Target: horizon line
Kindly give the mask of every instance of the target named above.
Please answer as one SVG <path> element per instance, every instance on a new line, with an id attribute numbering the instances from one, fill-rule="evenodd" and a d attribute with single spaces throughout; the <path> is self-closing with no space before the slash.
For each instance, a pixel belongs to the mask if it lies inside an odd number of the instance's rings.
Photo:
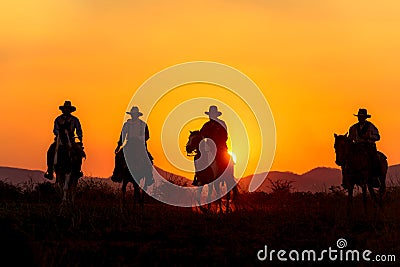
<path id="1" fill-rule="evenodd" d="M 316 169 L 322 168 L 329 169 L 333 169 L 340 170 L 340 167 L 317 166 L 317 167 L 312 168 L 305 172 L 301 173 L 297 173 L 293 171 L 287 170 L 284 171 L 280 170 L 270 170 L 265 172 L 250 174 L 239 178 L 239 179 L 247 177 L 254 175 L 258 175 L 266 173 L 275 172 L 286 173 L 290 173 L 301 176 Z M 36 171 L 43 172 L 44 174 L 45 171 L 38 169 L 28 169 L 24 167 L 8 166 L 1 166 L 0 164 L 0 168 L 19 169 L 19 170 L 32 171 Z M 164 169 L 156 165 L 154 165 L 154 167 L 162 170 L 176 175 L 180 177 L 183 177 L 190 180 L 190 178 L 180 175 L 174 173 Z M 86 177 L 98 178 L 107 179 L 111 177 L 111 174 L 110 177 L 92 176 L 88 176 L 84 175 Z M 388 166 L 389 168 L 395 166 L 399 166 L 400 164 L 400 163 L 396 163 L 398 164 L 393 164 Z"/>

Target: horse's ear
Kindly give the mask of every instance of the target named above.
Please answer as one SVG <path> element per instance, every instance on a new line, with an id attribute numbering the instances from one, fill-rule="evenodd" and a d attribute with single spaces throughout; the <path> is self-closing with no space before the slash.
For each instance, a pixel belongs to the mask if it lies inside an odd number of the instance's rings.
<path id="1" fill-rule="evenodd" d="M 338 135 L 335 133 L 334 132 L 334 136 L 336 139 Z"/>
<path id="2" fill-rule="evenodd" d="M 345 137 L 348 137 L 348 132 L 346 132 Z"/>
<path id="3" fill-rule="evenodd" d="M 194 131 L 190 131 L 189 129 L 190 134 L 194 133 L 192 132 Z"/>

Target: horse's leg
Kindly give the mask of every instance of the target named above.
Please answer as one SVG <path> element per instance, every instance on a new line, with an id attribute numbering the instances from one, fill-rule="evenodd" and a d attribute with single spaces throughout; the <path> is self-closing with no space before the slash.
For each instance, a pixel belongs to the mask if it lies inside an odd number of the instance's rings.
<path id="1" fill-rule="evenodd" d="M 385 179 L 382 179 L 381 182 L 379 189 L 379 194 L 378 192 L 379 198 L 378 197 L 379 206 L 382 207 L 383 207 L 384 198 L 386 194 L 386 186 Z"/>
<path id="2" fill-rule="evenodd" d="M 141 201 L 142 207 L 143 209 L 146 194 L 148 193 L 146 193 L 147 189 L 147 185 L 145 183 L 142 190 L 141 188 Z"/>
<path id="3" fill-rule="evenodd" d="M 76 187 L 76 176 L 75 178 L 71 172 L 70 177 L 68 193 L 68 201 L 73 207 L 74 203 L 74 194 Z"/>
<path id="4" fill-rule="evenodd" d="M 137 181 L 133 181 L 134 190 L 133 205 L 135 209 L 138 204 L 139 208 L 141 205 L 141 198 L 140 194 L 141 194 L 139 185 L 135 182 Z"/>
<path id="5" fill-rule="evenodd" d="M 229 191 L 227 191 L 226 196 L 226 213 L 230 213 L 230 208 L 231 210 L 230 205 L 230 198 L 231 192 Z"/>
<path id="6" fill-rule="evenodd" d="M 230 213 L 231 212 L 230 201 L 231 192 L 227 186 L 226 201 L 226 213 Z"/>
<path id="7" fill-rule="evenodd" d="M 385 181 L 386 179 L 385 178 L 381 178 L 381 183 L 379 189 L 379 197 L 381 202 L 382 202 L 384 197 L 386 193 L 386 181 Z"/>
<path id="8" fill-rule="evenodd" d="M 378 204 L 379 206 L 379 201 L 377 197 L 374 189 L 372 185 L 370 184 L 368 184 L 368 190 L 374 203 L 374 204 Z"/>
<path id="9" fill-rule="evenodd" d="M 208 186 L 208 193 L 207 197 L 208 209 L 210 212 L 211 208 L 211 198 L 213 190 L 213 183 L 210 183 L 206 186 Z"/>
<path id="10" fill-rule="evenodd" d="M 69 174 L 65 174 L 64 184 L 63 189 L 63 201 L 65 204 L 68 200 L 69 189 L 69 185 L 71 177 L 71 173 L 67 173 Z"/>
<path id="11" fill-rule="evenodd" d="M 236 201 L 237 193 L 238 189 L 236 183 L 227 193 L 227 206 L 226 204 L 227 211 L 225 212 L 230 213 L 232 212 L 232 206 L 235 209 L 237 209 L 235 202 Z"/>
<path id="12" fill-rule="evenodd" d="M 144 200 L 146 192 L 147 186 L 148 185 L 144 184 L 143 189 L 138 185 L 140 196 L 140 203 L 139 201 L 140 207 L 140 218 L 142 222 L 144 211 Z"/>
<path id="13" fill-rule="evenodd" d="M 228 180 L 227 178 L 225 182 L 226 184 L 227 192 L 226 197 L 227 201 L 226 206 L 226 213 L 232 212 L 231 211 L 231 204 L 230 206 L 231 197 L 232 195 L 232 202 L 233 202 L 236 196 L 235 196 L 237 193 L 237 187 L 236 182 L 234 179 L 233 174 L 231 174 Z"/>
<path id="14" fill-rule="evenodd" d="M 196 198 L 197 204 L 200 209 L 202 208 L 201 200 L 202 188 L 203 190 L 204 186 L 199 186 L 196 192 Z"/>
<path id="15" fill-rule="evenodd" d="M 366 214 L 368 213 L 367 208 L 367 188 L 366 184 L 364 184 L 360 187 L 362 187 L 362 191 L 363 205 L 364 213 Z"/>
<path id="16" fill-rule="evenodd" d="M 71 183 L 70 190 L 70 201 L 73 206 L 75 203 L 75 196 L 76 186 L 75 179 L 74 177 L 72 182 L 71 180 L 72 185 Z"/>
<path id="17" fill-rule="evenodd" d="M 353 207 L 353 193 L 354 185 L 350 184 L 348 190 L 348 201 L 347 210 L 347 214 L 349 217 L 352 213 Z"/>
<path id="18" fill-rule="evenodd" d="M 134 186 L 134 207 L 139 206 L 140 209 L 141 206 L 141 191 L 139 186 L 135 181 Z"/>
<path id="19" fill-rule="evenodd" d="M 60 176 L 61 176 L 59 172 L 56 172 L 55 175 L 56 175 L 56 179 L 55 186 L 57 193 L 61 200 L 62 202 L 63 194 L 63 184 L 62 180 Z"/>
<path id="20" fill-rule="evenodd" d="M 379 204 L 382 208 L 383 204 L 383 199 L 386 193 L 386 177 L 388 168 L 388 164 L 386 159 L 381 157 L 380 159 L 381 165 L 381 175 L 379 178 L 380 182 L 379 193 Z"/>
<path id="21" fill-rule="evenodd" d="M 237 184 L 236 183 L 232 189 L 232 203 L 234 206 L 235 210 L 238 210 L 239 207 L 238 203 L 239 189 Z"/>
<path id="22" fill-rule="evenodd" d="M 220 196 L 221 194 L 220 186 L 219 185 L 221 184 L 216 182 L 218 181 L 215 181 L 211 184 L 214 186 L 212 186 L 215 190 L 216 194 L 216 198 L 217 208 L 221 214 L 223 211 L 222 204 L 222 200 Z"/>
<path id="23" fill-rule="evenodd" d="M 122 184 L 122 189 L 121 187 L 122 195 L 122 205 L 125 206 L 126 202 L 126 190 L 128 182 L 128 180 L 124 178 Z"/>
<path id="24" fill-rule="evenodd" d="M 75 204 L 75 200 L 77 188 L 78 183 L 79 179 L 78 177 L 73 177 L 72 185 L 71 190 L 71 200 L 72 204 Z"/>

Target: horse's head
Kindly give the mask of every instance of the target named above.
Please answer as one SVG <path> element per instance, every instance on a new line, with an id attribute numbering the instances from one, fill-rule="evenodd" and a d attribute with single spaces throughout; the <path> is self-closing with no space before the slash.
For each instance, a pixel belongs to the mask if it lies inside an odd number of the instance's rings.
<path id="1" fill-rule="evenodd" d="M 198 150 L 200 142 L 202 139 L 202 137 L 199 130 L 195 130 L 197 131 L 190 131 L 190 133 L 187 144 L 186 145 L 186 152 L 189 154 L 193 153 L 196 150 Z"/>
<path id="2" fill-rule="evenodd" d="M 347 135 L 347 133 L 344 135 L 337 135 L 335 132 L 334 136 L 335 140 L 334 147 L 336 155 L 336 158 L 335 163 L 339 166 L 344 166 L 346 159 L 351 147 L 351 141 Z"/>

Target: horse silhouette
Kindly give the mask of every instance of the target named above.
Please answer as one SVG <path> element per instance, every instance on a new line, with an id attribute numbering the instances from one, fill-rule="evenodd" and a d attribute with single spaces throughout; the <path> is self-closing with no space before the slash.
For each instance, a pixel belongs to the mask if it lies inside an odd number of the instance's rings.
<path id="1" fill-rule="evenodd" d="M 135 208 L 137 204 L 143 209 L 145 192 L 148 186 L 152 185 L 154 182 L 152 171 L 152 167 L 153 163 L 148 154 L 143 144 L 131 142 L 125 149 L 121 149 L 116 153 L 115 164 L 115 169 L 112 177 L 112 181 L 117 182 L 122 182 L 121 192 L 122 190 L 122 203 L 126 205 L 126 191 L 128 183 L 132 183 L 134 190 L 133 204 Z M 139 186 L 142 180 L 144 180 L 143 189 Z M 125 157 L 125 152 L 129 157 Z M 129 158 L 129 161 L 125 160 Z"/>
<path id="2" fill-rule="evenodd" d="M 200 186 L 196 195 L 197 203 L 201 209 L 201 193 L 204 186 L 202 185 L 208 185 L 208 194 L 207 198 L 208 206 L 208 211 L 211 207 L 211 196 L 214 188 L 216 193 L 216 197 L 219 210 L 223 213 L 222 204 L 222 200 L 220 196 L 221 192 L 221 186 L 225 184 L 227 189 L 226 198 L 226 211 L 227 213 L 231 211 L 230 202 L 232 193 L 232 201 L 236 198 L 238 191 L 237 184 L 234 178 L 234 173 L 233 162 L 228 152 L 226 155 L 228 163 L 226 170 L 220 170 L 218 167 L 218 163 L 214 157 L 211 161 L 207 155 L 207 151 L 203 149 L 201 143 L 204 139 L 199 130 L 191 131 L 186 146 L 186 151 L 188 155 L 194 156 L 195 174 L 193 185 Z"/>
<path id="3" fill-rule="evenodd" d="M 352 202 L 354 185 L 361 186 L 362 190 L 364 208 L 365 212 L 367 208 L 367 187 L 373 200 L 381 206 L 383 198 L 386 192 L 386 176 L 388 168 L 388 164 L 386 156 L 382 153 L 378 152 L 379 159 L 380 163 L 381 173 L 380 177 L 375 177 L 370 156 L 364 144 L 359 143 L 355 143 L 349 139 L 347 133 L 344 135 L 333 134 L 335 139 L 334 147 L 336 155 L 336 164 L 341 167 L 343 179 L 347 182 L 348 201 L 351 205 Z M 376 195 L 374 188 L 379 188 L 379 199 Z"/>
<path id="4" fill-rule="evenodd" d="M 76 189 L 80 175 L 80 168 L 82 164 L 82 160 L 85 156 L 81 143 L 76 143 L 75 140 L 71 140 L 67 130 L 64 129 L 59 131 L 59 133 L 56 138 L 56 145 L 54 159 L 54 168 L 56 175 L 56 183 L 58 186 L 58 188 L 62 195 L 62 204 L 74 204 L 75 198 Z"/>

